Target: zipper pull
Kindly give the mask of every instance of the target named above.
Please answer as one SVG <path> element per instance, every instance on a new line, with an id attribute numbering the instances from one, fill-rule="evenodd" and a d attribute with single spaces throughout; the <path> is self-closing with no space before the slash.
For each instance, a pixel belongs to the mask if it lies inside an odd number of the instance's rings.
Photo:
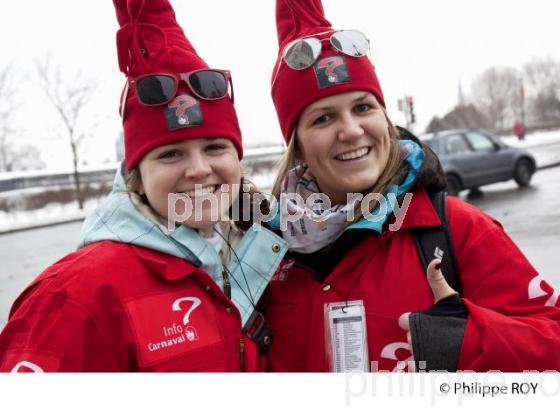
<path id="1" fill-rule="evenodd" d="M 222 270 L 224 271 L 222 273 L 224 282 L 223 289 L 224 294 L 230 299 L 231 299 L 231 286 L 228 274 L 226 270 Z"/>
<path id="2" fill-rule="evenodd" d="M 245 343 L 244 345 L 243 335 L 240 339 L 240 367 L 241 371 L 243 371 L 244 363 Z"/>

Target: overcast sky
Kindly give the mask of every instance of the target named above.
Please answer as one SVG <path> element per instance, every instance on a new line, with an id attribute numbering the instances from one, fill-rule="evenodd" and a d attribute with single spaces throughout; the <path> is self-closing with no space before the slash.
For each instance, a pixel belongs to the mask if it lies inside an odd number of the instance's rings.
<path id="1" fill-rule="evenodd" d="M 552 57 L 560 60 L 560 2 L 556 0 L 472 0 L 468 1 L 438 0 L 323 0 L 326 15 L 335 28 L 354 28 L 363 31 L 371 40 L 373 57 L 384 92 L 389 111 L 397 122 L 402 122 L 396 100 L 406 94 L 414 96 L 419 130 L 423 129 L 432 116 L 445 114 L 457 101 L 459 81 L 468 95 L 471 80 L 489 66 L 519 66 L 535 57 Z M 111 0 L 29 0 L 25 1 L 3 1 L 0 11 L 1 66 L 11 62 L 15 70 L 20 108 L 15 125 L 21 130 L 21 140 L 36 145 L 42 150 L 45 161 L 52 167 L 71 166 L 71 160 L 66 141 L 60 138 L 55 114 L 37 87 L 32 59 L 42 58 L 50 51 L 53 61 L 60 63 L 69 82 L 78 69 L 99 86 L 95 98 L 81 125 L 99 123 L 83 148 L 90 165 L 115 159 L 114 141 L 120 129 L 118 113 L 118 98 L 125 77 L 119 72 L 116 57 L 115 34 L 118 27 Z M 269 91 L 269 81 L 277 50 L 273 0 L 171 0 L 179 22 L 201 56 L 213 67 L 230 69 L 233 75 L 237 109 L 246 145 L 280 144 L 282 140 Z"/>

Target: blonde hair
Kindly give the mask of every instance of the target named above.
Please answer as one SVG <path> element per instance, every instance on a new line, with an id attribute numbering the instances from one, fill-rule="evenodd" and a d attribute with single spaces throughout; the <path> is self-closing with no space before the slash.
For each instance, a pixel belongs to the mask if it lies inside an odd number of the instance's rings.
<path id="1" fill-rule="evenodd" d="M 141 174 L 137 165 L 131 171 L 127 172 L 124 176 L 126 191 L 130 193 L 135 193 L 143 197 L 145 196 L 141 192 L 142 183 Z"/>
<path id="2" fill-rule="evenodd" d="M 383 171 L 376 182 L 364 195 L 371 193 L 385 193 L 389 186 L 399 182 L 406 173 L 406 167 L 403 166 L 405 155 L 399 143 L 399 132 L 388 116 L 385 110 L 383 110 L 388 125 L 389 141 L 390 145 L 387 163 Z M 289 171 L 298 165 L 302 164 L 300 157 L 300 150 L 297 145 L 296 124 L 285 154 L 280 162 L 278 174 L 272 188 L 272 194 L 279 201 L 283 183 L 286 178 Z M 359 202 L 356 206 L 352 223 L 362 218 L 361 203 Z M 373 198 L 369 203 L 367 209 L 372 210 L 378 205 L 379 201 Z"/>
<path id="3" fill-rule="evenodd" d="M 241 220 L 235 220 L 233 221 L 237 228 L 246 231 L 255 223 L 262 223 L 252 211 L 256 209 L 255 204 L 259 204 L 261 215 L 268 215 L 270 211 L 270 203 L 265 196 L 256 186 L 253 182 L 242 176 L 240 183 L 240 190 L 242 190 L 230 208 L 229 213 L 231 219 L 234 214 L 234 206 L 238 211 L 237 215 L 244 215 L 243 210 L 250 209 L 250 216 L 247 221 Z M 150 207 L 148 199 L 142 192 L 142 180 L 140 171 L 138 165 L 125 175 L 125 185 L 127 192 L 138 194 L 143 202 Z M 248 208 L 244 203 L 246 196 L 242 193 L 249 194 L 250 202 Z"/>

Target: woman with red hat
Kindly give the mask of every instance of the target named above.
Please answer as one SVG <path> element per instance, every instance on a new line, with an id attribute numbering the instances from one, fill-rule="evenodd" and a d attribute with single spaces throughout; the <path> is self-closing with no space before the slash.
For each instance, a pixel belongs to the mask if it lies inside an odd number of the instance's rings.
<path id="1" fill-rule="evenodd" d="M 125 147 L 123 174 L 118 171 L 111 195 L 86 221 L 82 229 L 80 249 L 47 268 L 16 300 L 11 310 L 9 321 L 0 336 L 0 371 L 252 371 L 261 369 L 271 337 L 257 304 L 271 277 L 281 261 L 287 247 L 282 239 L 242 214 L 236 223 L 231 222 L 229 216 L 245 209 L 243 205 L 258 199 L 254 188 L 241 178 L 242 146 L 229 72 L 210 68 L 198 55 L 175 20 L 175 14 L 168 0 L 114 0 L 120 27 L 117 36 L 119 66 L 128 79 L 121 100 Z"/>
<path id="2" fill-rule="evenodd" d="M 395 127 L 386 112 L 383 95 L 374 67 L 369 59 L 369 40 L 357 30 L 334 30 L 324 16 L 321 0 L 277 0 L 278 58 L 272 74 L 272 96 L 288 149 L 272 192 L 282 204 L 274 224 L 291 248 L 271 282 L 266 317 L 274 336 L 267 363 L 271 371 L 311 371 L 494 370 L 511 371 L 560 369 L 560 295 L 545 282 L 505 233 L 498 222 L 462 200 L 441 195 L 446 183 L 436 156 L 405 129 Z"/>

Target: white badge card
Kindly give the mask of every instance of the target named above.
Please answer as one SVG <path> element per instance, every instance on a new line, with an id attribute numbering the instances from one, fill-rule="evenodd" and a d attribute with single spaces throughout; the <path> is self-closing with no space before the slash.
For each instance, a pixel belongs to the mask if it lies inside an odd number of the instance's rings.
<path id="1" fill-rule="evenodd" d="M 364 305 L 362 300 L 354 301 L 325 304 L 325 327 L 326 335 L 325 339 L 326 347 L 329 357 L 330 370 L 333 372 L 369 372 L 369 360 L 366 327 L 366 321 Z"/>

